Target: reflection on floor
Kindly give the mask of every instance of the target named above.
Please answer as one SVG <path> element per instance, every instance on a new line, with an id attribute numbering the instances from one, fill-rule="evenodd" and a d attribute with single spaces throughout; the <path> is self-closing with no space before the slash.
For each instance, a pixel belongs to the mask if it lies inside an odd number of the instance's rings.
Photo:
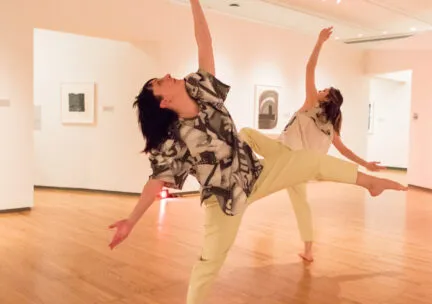
<path id="1" fill-rule="evenodd" d="M 212 290 L 208 303 L 241 304 L 273 304 L 300 303 L 327 304 L 350 303 L 391 304 L 432 303 L 432 244 L 430 235 L 432 218 L 432 194 L 416 189 L 410 190 L 406 193 L 388 192 L 377 198 L 370 198 L 364 190 L 351 186 L 332 183 L 311 183 L 308 190 L 310 202 L 313 211 L 316 231 L 315 262 L 308 266 L 302 264 L 297 256 L 302 247 L 291 205 L 285 192 L 277 193 L 254 204 L 247 212 L 237 240 Z M 111 252 L 107 246 L 112 235 L 106 226 L 128 214 L 138 197 L 96 193 L 50 190 L 36 190 L 36 207 L 30 212 L 0 215 L 1 236 L 0 241 L 0 292 L 2 304 L 94 304 L 98 303 L 121 304 L 184 304 L 190 270 L 199 255 L 202 236 L 203 212 L 196 197 L 170 200 L 155 203 L 123 245 Z M 405 181 L 405 174 L 390 173 L 390 177 Z"/>

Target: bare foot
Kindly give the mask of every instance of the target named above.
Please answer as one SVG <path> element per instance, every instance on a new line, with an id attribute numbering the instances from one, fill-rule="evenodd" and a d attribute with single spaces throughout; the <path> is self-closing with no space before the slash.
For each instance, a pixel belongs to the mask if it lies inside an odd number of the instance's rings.
<path id="1" fill-rule="evenodd" d="M 306 262 L 310 263 L 314 261 L 314 260 L 313 256 L 311 252 L 303 252 L 305 253 L 300 253 L 299 256 Z"/>
<path id="2" fill-rule="evenodd" d="M 370 195 L 374 197 L 380 195 L 383 191 L 387 190 L 406 191 L 408 190 L 408 187 L 404 186 L 401 184 L 397 182 L 388 179 L 380 178 L 374 178 L 368 187 L 367 187 L 370 194 Z"/>

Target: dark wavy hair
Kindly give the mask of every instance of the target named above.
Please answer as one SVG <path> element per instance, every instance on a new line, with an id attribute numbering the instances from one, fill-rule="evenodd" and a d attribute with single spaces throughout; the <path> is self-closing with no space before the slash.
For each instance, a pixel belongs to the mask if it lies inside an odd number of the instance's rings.
<path id="1" fill-rule="evenodd" d="M 165 108 L 160 108 L 160 103 L 163 97 L 157 96 L 153 93 L 152 82 L 154 78 L 147 81 L 144 85 L 141 91 L 134 102 L 133 107 L 137 109 L 138 122 L 143 136 L 146 142 L 144 150 L 141 152 L 148 153 L 153 149 L 157 149 L 169 136 L 170 130 L 174 122 L 178 120 L 178 116 L 176 112 Z"/>
<path id="2" fill-rule="evenodd" d="M 326 116 L 327 120 L 331 122 L 335 130 L 339 135 L 340 133 L 342 118 L 341 107 L 343 103 L 343 97 L 341 93 L 337 88 L 331 87 L 328 94 L 326 101 L 320 104 L 320 106 L 323 110 Z"/>

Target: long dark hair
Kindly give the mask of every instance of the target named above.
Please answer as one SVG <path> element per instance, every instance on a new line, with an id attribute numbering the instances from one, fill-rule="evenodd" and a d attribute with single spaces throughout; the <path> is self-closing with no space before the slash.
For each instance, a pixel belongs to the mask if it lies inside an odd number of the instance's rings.
<path id="1" fill-rule="evenodd" d="M 343 103 L 343 97 L 341 93 L 338 89 L 331 87 L 328 94 L 326 101 L 320 104 L 320 106 L 323 110 L 326 116 L 327 120 L 331 122 L 335 131 L 338 135 L 340 133 L 342 118 L 341 107 Z"/>
<path id="2" fill-rule="evenodd" d="M 153 79 L 146 82 L 133 104 L 133 107 L 137 107 L 138 121 L 143 136 L 146 142 L 143 152 L 146 153 L 153 149 L 157 149 L 169 136 L 170 130 L 174 122 L 178 120 L 178 116 L 176 112 L 165 108 L 160 108 L 161 97 L 154 95 L 151 83 Z"/>

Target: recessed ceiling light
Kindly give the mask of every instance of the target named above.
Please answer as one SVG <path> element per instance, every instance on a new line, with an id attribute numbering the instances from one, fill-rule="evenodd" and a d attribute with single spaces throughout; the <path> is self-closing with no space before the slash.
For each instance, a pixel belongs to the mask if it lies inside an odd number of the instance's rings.
<path id="1" fill-rule="evenodd" d="M 337 0 L 337 4 L 340 4 L 341 2 L 341 0 Z"/>
<path id="2" fill-rule="evenodd" d="M 411 27 L 411 31 L 416 31 L 416 28 L 415 27 Z"/>
<path id="3" fill-rule="evenodd" d="M 232 3 L 228 5 L 231 7 L 239 7 L 241 6 L 237 3 Z"/>
<path id="4" fill-rule="evenodd" d="M 363 37 L 363 34 L 358 34 L 357 36 L 360 38 L 361 37 Z"/>
<path id="5" fill-rule="evenodd" d="M 387 31 L 383 31 L 383 32 L 381 33 L 385 35 L 389 33 Z"/>
<path id="6" fill-rule="evenodd" d="M 339 40 L 340 38 L 339 37 L 335 37 L 335 40 Z"/>

